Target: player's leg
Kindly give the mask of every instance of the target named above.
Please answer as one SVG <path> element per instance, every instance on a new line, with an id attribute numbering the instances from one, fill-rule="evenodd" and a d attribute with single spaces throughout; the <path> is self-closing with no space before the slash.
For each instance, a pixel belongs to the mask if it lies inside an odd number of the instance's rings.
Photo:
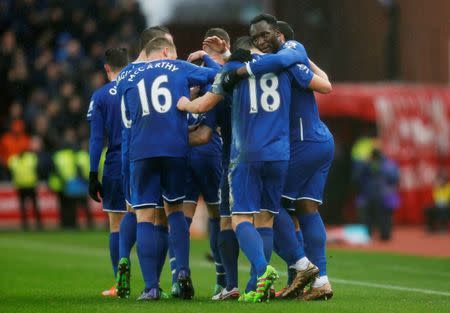
<path id="1" fill-rule="evenodd" d="M 102 181 L 104 196 L 102 200 L 103 210 L 108 213 L 110 235 L 109 233 L 109 245 L 110 257 L 114 275 L 114 277 L 117 277 L 119 258 L 119 230 L 121 221 L 126 211 L 126 207 L 123 192 L 122 177 L 113 177 L 103 176 Z M 102 295 L 107 296 L 116 296 L 117 292 L 116 285 L 110 289 L 102 292 Z"/>
<path id="2" fill-rule="evenodd" d="M 185 193 L 186 197 L 183 201 L 183 211 L 189 230 L 197 205 L 197 201 L 200 193 L 199 188 L 195 181 L 192 167 L 189 157 L 187 163 L 186 175 L 185 186 Z M 179 297 L 180 288 L 177 281 L 178 279 L 178 275 L 176 259 L 175 254 L 173 249 L 173 245 L 169 245 L 169 255 L 170 265 L 171 271 L 172 283 L 171 293 L 173 297 Z"/>
<path id="3" fill-rule="evenodd" d="M 250 293 L 245 293 L 239 300 L 247 302 L 259 302 L 267 299 L 269 289 L 278 276 L 275 270 L 268 263 L 265 257 L 264 250 L 264 245 L 260 235 L 253 224 L 253 214 L 259 212 L 261 204 L 261 196 L 263 188 L 262 176 L 263 162 L 242 162 L 230 164 L 230 202 L 232 210 L 232 226 L 236 234 L 240 247 L 250 262 L 255 271 L 258 278 L 256 292 Z"/>
<path id="4" fill-rule="evenodd" d="M 220 156 L 198 156 L 191 161 L 194 172 L 194 176 L 207 207 L 209 219 L 208 220 L 208 229 L 211 253 L 212 252 L 216 269 L 216 284 L 214 288 L 213 295 L 214 296 L 220 293 L 226 286 L 226 278 L 224 269 L 218 247 L 218 238 L 220 230 L 220 218 L 219 207 L 220 199 L 219 194 L 220 182 L 222 174 L 222 161 Z"/>
<path id="5" fill-rule="evenodd" d="M 163 199 L 161 198 L 157 205 L 155 222 L 157 249 L 156 253 L 158 257 L 156 266 L 157 268 L 158 281 L 160 281 L 160 277 L 163 269 L 167 254 L 169 245 L 168 236 L 168 227 L 167 218 L 164 210 Z M 161 298 L 168 298 L 171 296 L 165 292 L 160 288 Z"/>
<path id="6" fill-rule="evenodd" d="M 194 295 L 194 290 L 192 284 L 189 263 L 189 229 L 183 211 L 183 201 L 185 197 L 185 181 L 187 164 L 185 158 L 167 157 L 162 158 L 162 173 L 164 173 L 161 177 L 162 194 L 164 199 L 164 207 L 168 219 L 169 231 L 169 245 L 171 245 L 176 258 L 177 269 L 178 273 L 178 282 L 180 286 L 180 298 L 187 299 L 191 299 Z"/>
<path id="7" fill-rule="evenodd" d="M 229 186 L 228 177 L 228 166 L 222 174 L 221 189 L 220 218 L 220 232 L 218 238 L 218 247 L 221 258 L 226 274 L 227 285 L 220 295 L 213 297 L 213 300 L 220 300 L 235 299 L 239 297 L 238 280 L 238 267 L 239 245 L 236 235 L 232 227 L 231 218 Z"/>
<path id="8" fill-rule="evenodd" d="M 137 226 L 136 239 L 137 253 L 145 286 L 144 290 L 138 299 L 140 301 L 155 300 L 160 298 L 158 275 L 157 274 L 157 259 L 158 261 L 157 249 L 158 243 L 156 239 L 156 229 L 155 224 L 157 211 L 156 206 L 160 197 L 161 184 L 160 186 L 161 169 L 160 168 L 161 162 L 160 158 L 149 158 L 130 162 L 130 175 L 132 206 L 136 210 Z"/>
<path id="9" fill-rule="evenodd" d="M 299 221 L 302 232 L 305 245 L 305 251 L 307 256 L 319 269 L 319 277 L 314 280 L 309 291 L 300 298 L 305 300 L 328 299 L 332 297 L 333 293 L 331 286 L 328 279 L 326 265 L 326 230 L 323 221 L 319 212 L 319 207 L 322 202 L 323 194 L 328 173 L 333 159 L 334 145 L 333 139 L 329 141 L 320 143 L 308 143 L 308 153 L 303 154 L 305 159 L 312 158 L 310 167 L 315 169 L 315 173 L 310 178 L 308 182 L 304 187 L 298 199 L 295 203 Z"/>

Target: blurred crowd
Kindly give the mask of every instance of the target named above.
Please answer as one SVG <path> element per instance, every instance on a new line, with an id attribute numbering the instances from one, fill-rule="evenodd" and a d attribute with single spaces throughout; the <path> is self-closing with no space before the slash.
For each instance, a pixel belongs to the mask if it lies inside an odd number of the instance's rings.
<path id="1" fill-rule="evenodd" d="M 55 151 L 69 146 L 75 149 L 87 149 L 89 132 L 88 125 L 85 118 L 92 92 L 104 84 L 106 80 L 103 68 L 103 56 L 106 48 L 115 46 L 126 47 L 133 54 L 140 31 L 146 27 L 145 18 L 141 12 L 137 1 L 101 0 L 92 1 L 58 0 L 0 0 L 0 81 L 2 88 L 0 100 L 0 180 L 10 179 L 11 174 L 8 170 L 8 159 L 29 149 L 33 146 L 43 158 L 50 158 Z M 44 175 L 50 171 L 44 168 L 39 171 Z"/>

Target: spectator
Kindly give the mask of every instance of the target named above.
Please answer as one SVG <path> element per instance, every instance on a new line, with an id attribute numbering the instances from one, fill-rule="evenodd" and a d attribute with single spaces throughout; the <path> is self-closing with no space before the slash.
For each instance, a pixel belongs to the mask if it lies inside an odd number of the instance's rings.
<path id="1" fill-rule="evenodd" d="M 440 232 L 444 233 L 448 231 L 448 226 L 450 207 L 450 182 L 447 173 L 444 171 L 440 171 L 437 176 L 433 189 L 433 204 L 425 209 L 425 214 L 427 226 L 427 230 L 430 232 Z"/>
<path id="2" fill-rule="evenodd" d="M 392 218 L 393 212 L 399 205 L 398 183 L 399 181 L 399 170 L 396 164 L 391 160 L 382 154 L 382 153 L 376 146 L 372 151 L 369 159 L 361 166 L 357 180 L 359 188 L 359 197 L 360 206 L 363 210 L 365 223 L 368 227 L 369 235 L 373 237 L 373 231 L 376 226 L 379 229 L 381 240 L 388 240 L 391 238 L 392 228 Z"/>
<path id="3" fill-rule="evenodd" d="M 41 149 L 41 143 L 39 137 L 34 137 L 30 142 L 30 148 L 25 151 L 15 155 L 9 158 L 8 163 L 12 178 L 12 181 L 18 195 L 22 226 L 23 230 L 28 230 L 29 226 L 26 209 L 27 200 L 31 203 L 36 220 L 36 226 L 38 230 L 42 230 L 43 228 L 37 197 L 36 191 L 38 183 L 39 165 L 39 158 L 38 153 Z"/>

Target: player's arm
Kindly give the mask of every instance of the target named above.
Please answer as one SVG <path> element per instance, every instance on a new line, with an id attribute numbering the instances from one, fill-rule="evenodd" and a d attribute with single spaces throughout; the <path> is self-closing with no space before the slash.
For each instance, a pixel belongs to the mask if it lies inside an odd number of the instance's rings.
<path id="1" fill-rule="evenodd" d="M 304 64 L 298 64 L 289 68 L 289 70 L 293 76 L 294 80 L 300 87 L 304 88 L 308 88 L 319 93 L 326 94 L 332 91 L 332 86 L 330 82 L 316 74 Z"/>
<path id="2" fill-rule="evenodd" d="M 199 50 L 194 52 L 189 55 L 187 61 L 191 63 L 197 60 L 201 59 L 204 63 L 205 66 L 209 68 L 216 69 L 217 71 L 221 69 L 221 65 L 213 60 L 206 52 L 202 50 Z"/>
<path id="3" fill-rule="evenodd" d="M 189 133 L 189 144 L 192 146 L 196 146 L 206 144 L 210 141 L 211 137 L 212 137 L 213 131 L 210 127 L 204 124 L 201 124 L 193 131 Z"/>
<path id="4" fill-rule="evenodd" d="M 246 63 L 246 65 L 239 68 L 236 73 L 240 76 L 244 77 L 260 75 L 271 72 L 276 73 L 280 72 L 295 64 L 300 63 L 307 64 L 309 63 L 308 58 L 306 51 L 302 45 L 298 43 L 295 43 L 295 47 L 291 48 L 286 48 L 282 49 L 275 54 L 268 54 L 263 58 L 255 62 Z"/>
<path id="5" fill-rule="evenodd" d="M 104 132 L 104 120 L 103 115 L 99 107 L 99 101 L 94 97 L 92 97 L 89 108 L 87 116 L 90 126 L 89 149 L 90 164 L 89 187 L 89 194 L 94 201 L 100 202 L 98 195 L 103 196 L 102 187 L 98 179 L 98 168 L 103 148 Z"/>
<path id="6" fill-rule="evenodd" d="M 202 96 L 195 99 L 191 101 L 186 97 L 181 97 L 177 104 L 177 108 L 181 111 L 185 111 L 193 113 L 203 113 L 208 111 L 215 107 L 216 104 L 220 102 L 223 98 L 223 96 L 216 94 L 212 92 L 207 92 Z"/>
<path id="7" fill-rule="evenodd" d="M 311 60 L 309 58 L 309 62 L 311 70 L 317 75 L 324 79 L 329 81 L 329 79 L 328 75 Z"/>
<path id="8" fill-rule="evenodd" d="M 181 97 L 177 104 L 177 108 L 182 111 L 185 111 L 193 113 L 202 113 L 207 112 L 213 108 L 224 98 L 226 93 L 223 89 L 222 84 L 222 72 L 216 75 L 214 82 L 212 86 L 211 91 L 206 92 L 203 96 L 197 98 L 191 101 L 186 97 Z"/>

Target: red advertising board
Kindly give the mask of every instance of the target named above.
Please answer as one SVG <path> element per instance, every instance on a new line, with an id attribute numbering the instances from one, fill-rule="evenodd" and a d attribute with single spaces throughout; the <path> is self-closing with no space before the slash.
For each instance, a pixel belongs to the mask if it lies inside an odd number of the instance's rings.
<path id="1" fill-rule="evenodd" d="M 344 84 L 335 86 L 333 92 L 329 95 L 317 95 L 321 117 L 330 117 L 345 116 L 375 122 L 376 124 L 384 153 L 396 161 L 400 167 L 401 175 L 400 182 L 401 206 L 396 213 L 396 221 L 404 223 L 423 223 L 423 209 L 430 204 L 432 185 L 438 171 L 442 169 L 450 170 L 450 89 L 445 87 L 416 85 L 370 85 Z"/>

